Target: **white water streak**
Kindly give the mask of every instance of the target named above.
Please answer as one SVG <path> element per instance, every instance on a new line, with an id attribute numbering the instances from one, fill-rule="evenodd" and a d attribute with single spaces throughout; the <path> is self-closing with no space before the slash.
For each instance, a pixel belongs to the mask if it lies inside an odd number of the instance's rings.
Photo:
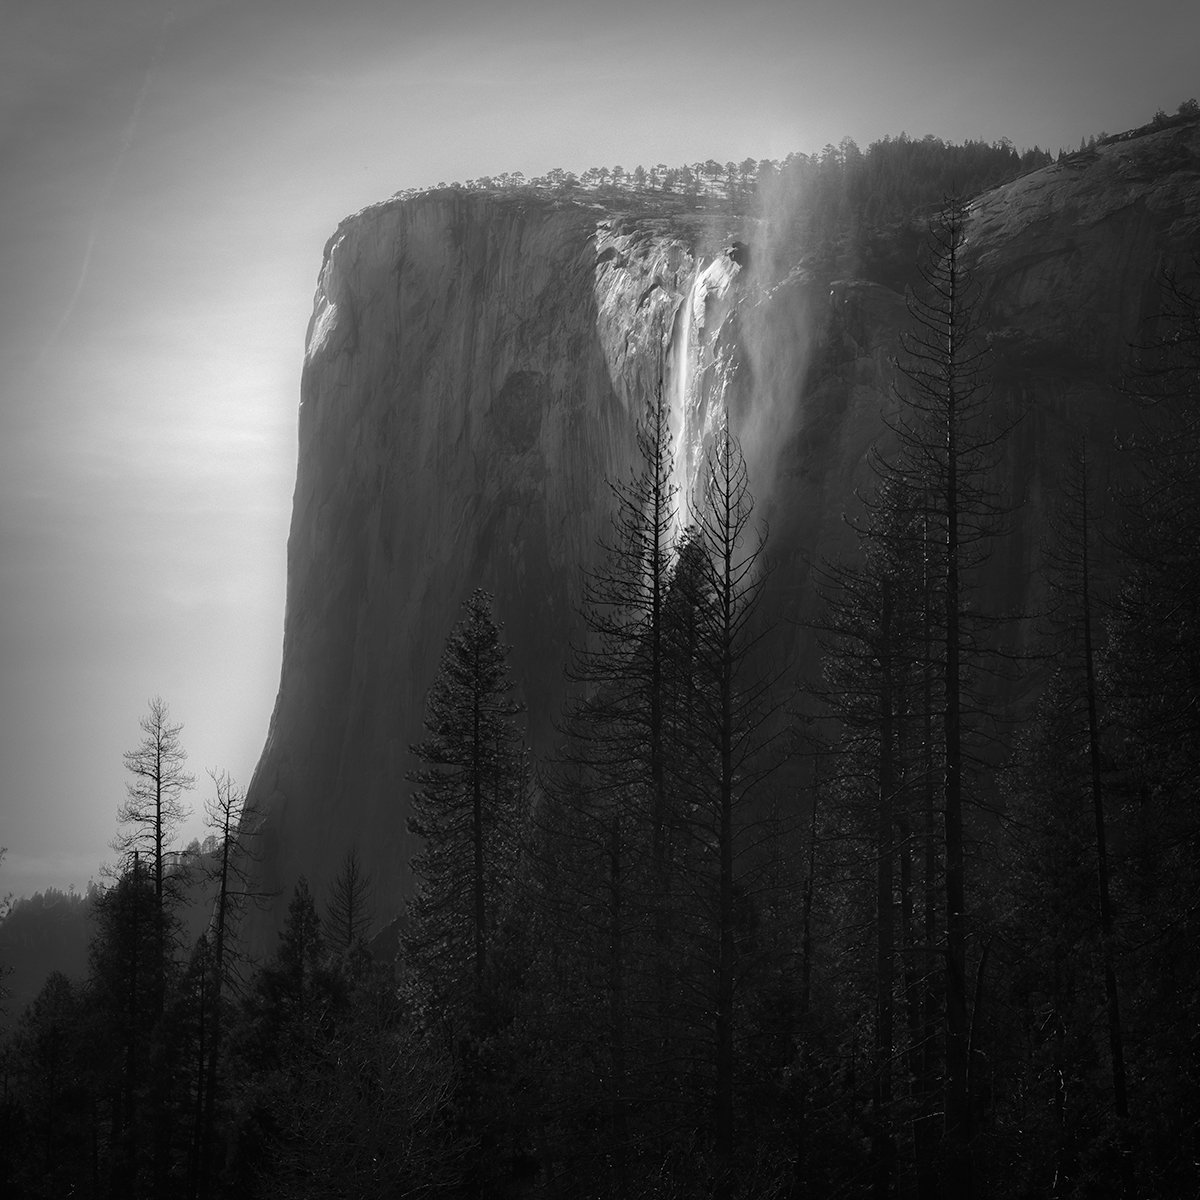
<path id="1" fill-rule="evenodd" d="M 717 345 L 721 326 L 720 314 L 710 311 L 723 301 L 740 267 L 724 254 L 706 266 L 698 267 L 677 311 L 672 335 L 669 365 L 671 376 L 671 425 L 675 432 L 673 481 L 677 497 L 677 515 L 673 532 L 676 537 L 692 518 L 708 445 L 725 418 L 725 391 L 734 365 Z"/>

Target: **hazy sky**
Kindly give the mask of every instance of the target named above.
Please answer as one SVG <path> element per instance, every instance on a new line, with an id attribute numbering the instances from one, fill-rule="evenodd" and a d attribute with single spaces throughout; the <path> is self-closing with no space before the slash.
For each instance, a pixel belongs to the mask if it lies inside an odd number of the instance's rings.
<path id="1" fill-rule="evenodd" d="M 135 744 L 148 697 L 160 692 L 181 722 L 195 773 L 222 766 L 247 784 L 266 734 L 278 682 L 301 349 L 323 244 L 343 216 L 403 188 L 508 171 L 775 157 L 853 136 L 861 145 L 896 132 L 1074 147 L 1084 135 L 1129 128 L 1199 92 L 1200 7 L 1192 0 L 1145 0 L 1140 5 L 1052 0 L 810 0 L 566 0 L 394 2 L 370 0 L 0 0 L 0 809 L 0 893 L 85 883 L 106 858 L 125 784 L 121 753 Z"/>

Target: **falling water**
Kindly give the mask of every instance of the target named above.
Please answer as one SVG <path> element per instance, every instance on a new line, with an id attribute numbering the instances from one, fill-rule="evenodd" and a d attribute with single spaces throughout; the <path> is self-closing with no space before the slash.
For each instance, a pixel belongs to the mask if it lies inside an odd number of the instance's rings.
<path id="1" fill-rule="evenodd" d="M 736 364 L 730 347 L 720 344 L 721 313 L 716 312 L 740 266 L 728 255 L 723 255 L 697 271 L 676 312 L 669 353 L 671 426 L 675 433 L 673 482 L 676 488 L 676 535 L 690 520 L 698 499 L 697 491 L 708 445 L 725 417 L 725 393 Z"/>

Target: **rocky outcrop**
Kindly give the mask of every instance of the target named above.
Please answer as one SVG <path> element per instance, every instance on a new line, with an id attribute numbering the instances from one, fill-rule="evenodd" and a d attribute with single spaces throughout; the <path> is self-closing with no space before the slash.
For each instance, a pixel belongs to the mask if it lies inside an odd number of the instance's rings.
<path id="1" fill-rule="evenodd" d="M 1118 139 L 1074 155 L 985 195 L 974 206 L 971 236 L 972 262 L 985 288 L 985 303 L 995 336 L 1013 360 L 1111 375 L 1131 341 L 1137 339 L 1142 318 L 1153 308 L 1160 271 L 1189 250 L 1200 253 L 1200 127 L 1196 123 L 1160 130 L 1129 140 Z"/>
<path id="2" fill-rule="evenodd" d="M 265 885 L 285 894 L 275 909 L 256 917 L 251 942 L 264 949 L 297 875 L 306 874 L 319 896 L 351 844 L 374 876 L 380 914 L 395 913 L 408 887 L 405 775 L 444 638 L 473 586 L 494 592 L 536 745 L 550 740 L 583 567 L 592 560 L 609 511 L 607 482 L 630 470 L 636 418 L 647 397 L 661 385 L 694 435 L 723 396 L 746 444 L 762 514 L 769 520 L 780 607 L 799 604 L 809 559 L 845 543 L 844 513 L 888 404 L 904 298 L 869 280 L 824 280 L 769 265 L 787 261 L 765 226 L 748 218 L 642 214 L 530 192 L 489 195 L 448 190 L 376 205 L 343 222 L 326 248 L 309 331 L 301 395 L 299 462 L 290 539 L 283 664 L 277 705 L 248 801 L 262 823 Z M 1157 274 L 1200 241 L 1200 130 L 1195 124 L 1096 149 L 994 191 L 973 205 L 969 248 L 994 349 L 998 406 L 1026 412 L 1002 469 L 1013 496 L 1039 496 L 1046 448 L 1081 413 L 1099 443 L 1118 416 L 1113 386 L 1125 347 L 1153 307 Z M 1019 593 L 1033 570 L 1032 537 L 1017 538 L 998 569 Z"/>

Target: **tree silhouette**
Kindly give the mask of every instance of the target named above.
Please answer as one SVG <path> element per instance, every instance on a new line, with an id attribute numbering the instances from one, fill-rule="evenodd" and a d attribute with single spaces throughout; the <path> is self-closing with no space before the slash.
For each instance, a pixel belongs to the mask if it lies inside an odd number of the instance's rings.
<path id="1" fill-rule="evenodd" d="M 334 947 L 343 952 L 351 950 L 354 944 L 368 935 L 374 918 L 371 903 L 372 887 L 370 877 L 363 871 L 355 848 L 351 847 L 344 856 L 341 867 L 330 888 L 330 893 L 326 908 L 326 927 Z"/>
<path id="2" fill-rule="evenodd" d="M 766 630 L 759 624 L 759 601 L 765 579 L 762 536 L 752 528 L 753 499 L 742 449 L 725 422 L 706 455 L 703 495 L 694 526 L 681 550 L 673 581 L 675 618 L 671 632 L 673 727 L 679 739 L 675 784 L 686 807 L 688 892 L 694 905 L 689 922 L 697 934 L 693 947 L 703 997 L 701 1023 L 708 1025 L 717 1196 L 730 1194 L 735 1140 L 738 988 L 747 971 L 738 931 L 754 898 L 755 867 L 747 845 L 762 833 L 751 807 L 778 762 L 774 753 L 781 670 L 757 671 L 755 657 Z"/>
<path id="3" fill-rule="evenodd" d="M 197 991 L 207 1011 L 202 1012 L 205 1058 L 203 1095 L 198 1142 L 198 1194 L 202 1200 L 209 1195 L 219 1086 L 218 1068 L 224 1048 L 226 994 L 238 985 L 237 926 L 249 902 L 262 898 L 252 883 L 251 870 L 257 859 L 253 846 L 257 831 L 246 818 L 244 808 L 245 794 L 226 771 L 209 771 L 215 792 L 205 805 L 206 820 L 216 845 L 205 872 L 216 893 L 209 929 L 206 934 L 203 961 L 207 972 Z"/>
<path id="4" fill-rule="evenodd" d="M 154 1046 L 163 1033 L 154 1016 L 157 999 L 157 905 L 153 876 L 134 849 L 129 866 L 98 899 L 95 908 L 96 929 L 89 950 L 91 1002 L 104 1036 L 98 1048 L 100 1072 L 107 1083 L 108 1171 L 111 1193 L 130 1196 L 142 1195 L 146 1172 L 147 1148 L 144 1132 L 148 1120 L 161 1128 L 165 1106 L 162 1083 L 154 1078 L 153 1068 L 161 1063 L 161 1054 Z"/>
<path id="5" fill-rule="evenodd" d="M 177 864 L 170 868 L 166 860 L 167 847 L 188 814 L 181 796 L 194 785 L 194 777 L 185 770 L 187 755 L 180 738 L 183 726 L 171 723 L 167 703 L 157 695 L 149 701 L 147 714 L 138 722 L 143 733 L 142 742 L 123 756 L 130 776 L 126 799 L 118 812 L 118 820 L 129 828 L 114 845 L 127 858 L 135 851 L 148 866 L 154 885 L 155 905 L 153 921 L 155 952 L 152 967 L 153 990 L 150 1017 L 154 1031 L 150 1049 L 157 1067 L 152 1074 L 159 1097 L 153 1107 L 155 1188 L 166 1187 L 170 1113 L 165 1091 L 169 1074 L 164 1058 L 166 1052 L 164 1020 L 167 998 L 167 976 L 179 934 L 175 914 L 183 899 L 186 872 Z"/>
<path id="6" fill-rule="evenodd" d="M 836 723 L 836 781 L 839 800 L 830 817 L 838 846 L 844 846 L 840 870 L 847 939 L 855 944 L 854 930 L 865 926 L 874 930 L 873 964 L 861 968 L 864 977 L 873 972 L 874 1010 L 870 1125 L 877 1196 L 891 1194 L 896 1163 L 895 1089 L 903 1086 L 904 1073 L 898 1070 L 898 1014 L 907 1026 L 907 1072 L 925 1110 L 932 1072 L 921 1049 L 927 1039 L 921 996 L 930 985 L 928 943 L 918 962 L 922 906 L 929 910 L 936 885 L 913 852 L 920 844 L 924 814 L 917 809 L 925 766 L 923 709 L 924 597 L 922 559 L 911 552 L 922 528 L 921 496 L 907 489 L 902 479 L 886 479 L 869 500 L 867 518 L 858 525 L 861 562 L 827 564 L 818 575 L 824 609 L 815 624 L 822 638 L 824 682 L 818 694 Z M 926 1168 L 928 1138 L 917 1137 L 918 1174 Z M 873 867 L 874 889 L 865 876 Z M 925 884 L 923 897 L 917 895 L 918 881 Z M 913 1127 L 923 1134 L 923 1116 Z"/>
<path id="7" fill-rule="evenodd" d="M 641 1125 L 664 1098 L 665 1027 L 671 1006 L 668 907 L 671 884 L 671 802 L 668 773 L 665 597 L 670 576 L 676 504 L 669 412 L 659 382 L 636 431 L 639 460 L 630 479 L 610 484 L 614 503 L 610 530 L 601 540 L 601 563 L 585 575 L 582 613 L 586 632 L 566 671 L 575 691 L 562 721 L 566 748 L 548 773 L 547 802 L 539 816 L 543 866 L 549 856 L 572 864 L 565 873 L 552 863 L 553 887 L 544 871 L 539 895 L 559 931 L 578 954 L 582 970 L 597 970 L 604 982 L 601 994 L 588 998 L 595 1006 L 592 1036 L 602 1031 L 610 1152 L 616 1188 L 626 1187 L 631 1094 L 639 1096 Z"/>
<path id="8" fill-rule="evenodd" d="M 181 877 L 167 868 L 166 849 L 187 816 L 182 794 L 194 785 L 194 777 L 185 770 L 187 755 L 181 741 L 182 725 L 170 723 L 168 704 L 158 695 L 149 701 L 147 714 L 138 722 L 144 736 L 138 746 L 124 754 L 125 765 L 132 778 L 127 786 L 127 798 L 118 811 L 118 822 L 132 827 L 119 836 L 114 846 L 127 858 L 137 851 L 144 869 L 148 869 L 153 880 L 155 899 L 154 931 L 156 944 L 155 997 L 156 1018 L 161 1018 L 165 1001 L 165 973 L 172 932 L 171 925 L 172 911 L 181 899 Z"/>
<path id="9" fill-rule="evenodd" d="M 415 784 L 409 830 L 424 841 L 412 864 L 417 889 L 410 906 L 410 924 L 404 942 L 407 959 L 434 1011 L 461 1015 L 483 999 L 489 946 L 512 883 L 517 864 L 519 828 L 525 805 L 527 770 L 524 747 L 514 719 L 524 708 L 512 700 L 506 650 L 501 644 L 488 593 L 477 589 L 463 606 L 463 616 L 447 639 L 438 675 L 427 696 L 425 725 L 428 734 L 412 751 L 425 764 L 408 777 Z"/>
<path id="10" fill-rule="evenodd" d="M 977 610 L 976 568 L 986 559 L 1004 510 L 991 485 L 998 449 L 1012 422 L 993 413 L 986 369 L 987 348 L 981 334 L 978 292 L 963 257 L 968 215 L 961 200 L 947 200 L 931 227 L 927 258 L 921 269 L 922 286 L 909 296 L 910 329 L 903 337 L 896 391 L 899 407 L 889 421 L 900 446 L 896 456 L 876 460 L 882 477 L 899 481 L 906 493 L 923 496 L 924 519 L 909 544 L 912 553 L 928 558 L 930 614 L 937 645 L 931 642 L 939 714 L 945 896 L 945 1126 L 950 1190 L 965 1197 L 971 1193 L 972 1097 L 970 1071 L 972 1025 L 967 982 L 968 915 L 964 819 L 972 749 L 983 735 L 978 722 L 971 728 L 968 716 L 985 707 L 972 686 L 986 652 L 981 631 L 989 625 Z"/>

